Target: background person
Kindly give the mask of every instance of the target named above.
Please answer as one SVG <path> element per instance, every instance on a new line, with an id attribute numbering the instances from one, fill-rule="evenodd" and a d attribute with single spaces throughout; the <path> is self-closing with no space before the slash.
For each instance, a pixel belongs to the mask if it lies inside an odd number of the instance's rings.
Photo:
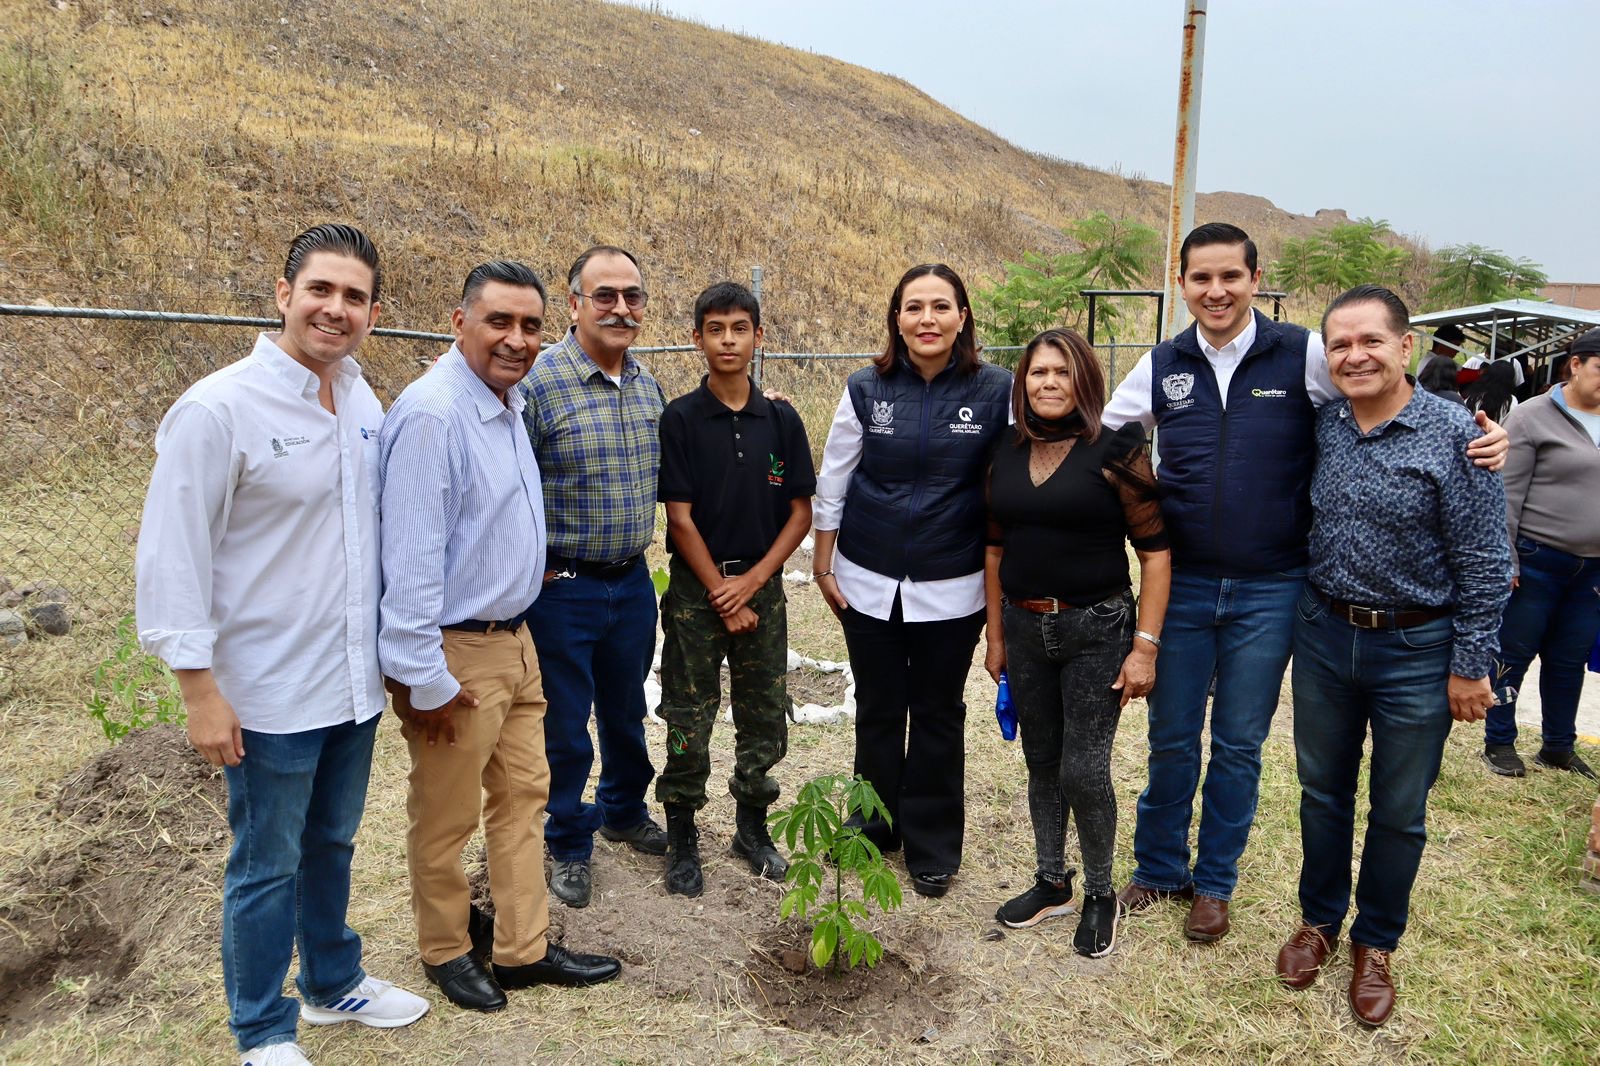
<path id="1" fill-rule="evenodd" d="M 964 686 L 985 614 L 983 563 L 985 518 L 984 471 L 1006 424 L 1011 379 L 1006 371 L 979 361 L 966 289 L 958 275 L 943 263 L 911 267 L 895 286 L 887 312 L 888 342 L 872 366 L 852 373 L 829 430 L 814 506 L 814 574 L 820 591 L 841 621 L 857 686 L 855 770 L 874 785 L 893 819 L 893 826 L 874 821 L 865 827 L 870 839 L 885 852 L 904 844 L 906 865 L 919 895 L 943 896 L 960 864 L 964 831 Z"/>
<path id="2" fill-rule="evenodd" d="M 1461 388 L 1462 399 L 1471 412 L 1483 411 L 1492 421 L 1502 421 L 1519 402 L 1515 394 L 1518 384 L 1516 365 L 1506 358 L 1483 364 L 1480 375 Z"/>
<path id="3" fill-rule="evenodd" d="M 404 1026 L 426 1014 L 428 1002 L 363 972 L 361 938 L 346 924 L 355 836 L 364 808 L 376 729 L 384 704 L 377 652 L 380 579 L 376 463 L 382 408 L 351 356 L 379 319 L 381 276 L 377 251 L 361 230 L 324 223 L 294 238 L 275 292 L 283 328 L 259 336 L 249 356 L 196 382 L 168 411 L 156 435 L 157 454 L 136 550 L 137 622 L 141 645 L 172 667 L 181 687 L 190 741 L 212 764 L 224 766 L 232 844 L 224 876 L 221 951 L 230 1025 L 245 1064 L 287 1066 L 308 1061 L 295 1043 L 298 1016 L 316 1025 L 352 1020 L 379 1027 Z M 281 992 L 298 943 L 301 1004 Z"/>
<path id="4" fill-rule="evenodd" d="M 1278 953 L 1277 973 L 1282 983 L 1299 990 L 1314 982 L 1348 914 L 1359 768 L 1370 730 L 1369 811 L 1355 890 L 1356 916 L 1350 927 L 1352 971 L 1347 1000 L 1357 1020 L 1371 1027 L 1385 1023 L 1396 1001 L 1390 958 L 1407 926 L 1409 902 L 1426 841 L 1426 805 L 1453 721 L 1480 721 L 1491 703 L 1489 673 L 1510 575 L 1500 478 L 1463 458 L 1478 429 L 1463 409 L 1414 386 L 1405 373 L 1413 351 L 1406 306 L 1393 292 L 1363 284 L 1332 301 L 1321 323 L 1332 381 L 1347 399 L 1318 411 L 1309 580 L 1297 606 L 1293 654 L 1294 725 L 1303 856 L 1299 882 L 1300 925 Z"/>
<path id="5" fill-rule="evenodd" d="M 1483 760 L 1497 775 L 1522 776 L 1526 770 L 1514 747 L 1517 735 L 1515 695 L 1535 654 L 1540 658 L 1540 699 L 1543 741 L 1534 761 L 1542 767 L 1570 770 L 1594 778 L 1594 772 L 1575 751 L 1577 712 L 1588 654 L 1600 632 L 1600 329 L 1588 331 L 1573 342 L 1566 363 L 1567 381 L 1515 408 L 1505 422 L 1512 443 L 1504 473 L 1509 533 L 1515 551 L 1513 589 L 1501 623 L 1494 684 L 1511 690 L 1512 698 L 1489 709 Z"/>
<path id="6" fill-rule="evenodd" d="M 1017 365 L 1012 392 L 1014 438 L 996 449 L 988 486 L 992 542 L 985 555 L 989 634 L 1004 633 L 1003 647 L 991 639 L 985 665 L 994 678 L 1007 669 L 1027 764 L 1029 807 L 1037 848 L 1035 885 L 998 909 L 996 918 L 1010 927 L 1028 927 L 1071 910 L 1071 874 L 1064 861 L 1067 815 L 1075 817 L 1085 870 L 1085 897 L 1073 946 L 1082 955 L 1101 958 L 1114 948 L 1118 912 L 1111 879 L 1117 813 L 1109 757 L 1122 707 L 1151 689 L 1170 580 L 1170 556 L 1142 426 L 1135 422 L 1112 434 L 1099 424 L 1106 384 L 1094 351 L 1073 330 L 1051 329 L 1032 339 Z M 1141 563 L 1141 588 L 1136 622 L 1125 541 L 1131 540 Z"/>

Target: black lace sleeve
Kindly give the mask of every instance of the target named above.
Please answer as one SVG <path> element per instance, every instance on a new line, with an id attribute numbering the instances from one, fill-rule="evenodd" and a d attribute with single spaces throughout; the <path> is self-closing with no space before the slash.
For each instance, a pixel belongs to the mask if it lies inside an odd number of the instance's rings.
<path id="1" fill-rule="evenodd" d="M 1128 528 L 1130 542 L 1135 549 L 1149 552 L 1166 550 L 1169 545 L 1160 507 L 1163 490 L 1155 476 L 1143 428 L 1138 422 L 1131 422 L 1110 435 L 1106 443 L 1106 457 L 1103 470 L 1108 482 L 1117 490 Z"/>

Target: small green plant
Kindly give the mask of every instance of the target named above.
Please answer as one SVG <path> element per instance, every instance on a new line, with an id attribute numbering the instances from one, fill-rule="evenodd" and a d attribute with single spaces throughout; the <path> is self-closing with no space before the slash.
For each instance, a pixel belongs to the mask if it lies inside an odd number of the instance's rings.
<path id="1" fill-rule="evenodd" d="M 835 971 L 844 957 L 851 969 L 863 961 L 871 968 L 881 959 L 883 948 L 879 940 L 861 925 L 869 918 L 868 902 L 887 912 L 902 904 L 902 890 L 879 850 L 860 828 L 847 824 L 850 818 L 892 820 L 873 786 L 861 776 L 825 775 L 812 780 L 802 788 L 793 804 L 770 817 L 773 831 L 791 851 L 791 861 L 786 880 L 790 886 L 780 905 L 780 919 L 794 915 L 813 922 L 811 958 L 819 968 L 832 962 Z M 845 896 L 845 880 L 851 875 L 860 881 L 861 899 Z M 832 897 L 823 902 L 828 880 L 828 866 L 832 867 Z"/>
<path id="2" fill-rule="evenodd" d="M 99 724 L 107 739 L 114 743 L 134 730 L 160 723 L 185 724 L 186 718 L 176 678 L 161 660 L 144 654 L 139 645 L 133 615 L 127 615 L 117 625 L 117 648 L 97 665 L 94 675 L 94 691 L 87 705 L 90 714 Z"/>

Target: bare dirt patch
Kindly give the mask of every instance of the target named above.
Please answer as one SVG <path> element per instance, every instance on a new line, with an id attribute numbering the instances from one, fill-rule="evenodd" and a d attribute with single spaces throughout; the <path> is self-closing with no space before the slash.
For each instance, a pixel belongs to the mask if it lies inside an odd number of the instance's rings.
<path id="1" fill-rule="evenodd" d="M 826 672 L 811 666 L 803 665 L 788 672 L 787 679 L 788 692 L 792 703 L 802 707 L 808 704 L 814 704 L 823 707 L 836 707 L 844 702 L 847 686 L 845 675 L 842 671 Z"/>
<path id="2" fill-rule="evenodd" d="M 58 783 L 40 833 L 47 842 L 5 883 L 0 915 L 0 1047 L 33 1027 L 85 1011 L 92 1013 L 119 1005 L 130 979 L 146 956 L 163 960 L 200 951 L 216 938 L 218 880 L 227 845 L 224 786 L 221 775 L 191 749 L 182 731 L 172 725 L 137 731 Z"/>

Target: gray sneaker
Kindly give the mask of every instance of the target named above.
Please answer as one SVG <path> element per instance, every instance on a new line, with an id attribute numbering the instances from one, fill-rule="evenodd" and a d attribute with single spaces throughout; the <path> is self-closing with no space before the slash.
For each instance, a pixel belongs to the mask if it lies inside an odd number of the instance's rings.
<path id="1" fill-rule="evenodd" d="M 661 856 L 667 854 L 668 840 L 666 832 L 651 818 L 647 817 L 643 822 L 627 829 L 617 829 L 606 826 L 600 827 L 600 836 L 609 841 L 626 843 L 636 850 L 645 854 Z"/>
<path id="2" fill-rule="evenodd" d="M 554 861 L 549 886 L 550 892 L 570 908 L 580 909 L 590 904 L 592 893 L 592 880 L 591 863 L 588 858 L 570 861 Z"/>

